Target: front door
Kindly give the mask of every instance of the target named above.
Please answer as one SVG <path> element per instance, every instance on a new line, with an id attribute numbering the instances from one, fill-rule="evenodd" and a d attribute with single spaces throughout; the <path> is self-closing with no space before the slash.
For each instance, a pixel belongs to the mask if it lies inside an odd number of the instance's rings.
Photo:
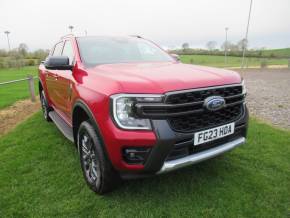
<path id="1" fill-rule="evenodd" d="M 58 70 L 57 73 L 57 83 L 55 91 L 55 100 L 56 106 L 59 111 L 58 112 L 68 121 L 70 121 L 71 103 L 72 85 L 73 79 L 73 75 L 71 70 Z M 70 41 L 71 40 L 65 40 L 63 50 L 61 55 L 63 56 L 67 56 L 69 59 L 70 65 L 74 65 L 74 54 L 72 45 Z"/>
<path id="2" fill-rule="evenodd" d="M 56 89 L 58 82 L 58 71 L 56 70 L 51 70 L 47 69 L 45 70 L 46 74 L 45 75 L 46 83 L 48 94 L 49 99 L 53 106 L 56 107 L 56 93 Z M 55 45 L 54 50 L 51 55 L 54 56 L 60 56 L 62 52 L 63 44 L 63 42 L 60 42 Z"/>

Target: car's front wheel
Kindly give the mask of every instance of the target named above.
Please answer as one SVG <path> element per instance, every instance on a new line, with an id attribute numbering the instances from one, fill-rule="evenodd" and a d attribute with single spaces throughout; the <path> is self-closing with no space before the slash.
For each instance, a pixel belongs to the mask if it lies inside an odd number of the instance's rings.
<path id="1" fill-rule="evenodd" d="M 100 140 L 91 124 L 87 121 L 83 121 L 79 127 L 77 141 L 80 155 L 80 159 L 83 175 L 89 187 L 95 192 L 99 194 L 103 194 L 112 190 L 121 181 L 119 176 L 117 172 L 113 168 L 108 158 L 105 153 Z"/>

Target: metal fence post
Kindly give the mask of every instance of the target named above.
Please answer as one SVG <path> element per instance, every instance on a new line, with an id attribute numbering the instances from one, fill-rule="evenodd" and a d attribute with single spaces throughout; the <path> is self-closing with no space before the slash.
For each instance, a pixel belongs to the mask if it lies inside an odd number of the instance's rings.
<path id="1" fill-rule="evenodd" d="M 32 75 L 28 75 L 28 79 L 29 89 L 31 97 L 31 101 L 34 102 L 35 102 L 36 98 L 35 97 L 34 80 L 33 76 Z"/>

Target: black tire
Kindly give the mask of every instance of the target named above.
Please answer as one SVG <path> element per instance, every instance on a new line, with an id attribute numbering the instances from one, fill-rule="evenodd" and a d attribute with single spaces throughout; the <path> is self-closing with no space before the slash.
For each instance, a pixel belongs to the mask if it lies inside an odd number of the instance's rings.
<path id="1" fill-rule="evenodd" d="M 48 114 L 51 110 L 52 112 L 52 108 L 50 107 L 49 106 L 47 100 L 45 96 L 44 90 L 42 90 L 40 94 L 40 98 L 42 110 L 44 119 L 49 122 L 51 122 L 52 121 Z"/>
<path id="2" fill-rule="evenodd" d="M 101 139 L 97 136 L 96 132 L 92 126 L 88 121 L 83 121 L 78 130 L 77 141 L 80 155 L 80 159 L 83 175 L 88 185 L 92 190 L 98 194 L 103 194 L 112 191 L 116 186 L 120 184 L 121 180 L 119 175 L 112 166 L 101 144 Z"/>

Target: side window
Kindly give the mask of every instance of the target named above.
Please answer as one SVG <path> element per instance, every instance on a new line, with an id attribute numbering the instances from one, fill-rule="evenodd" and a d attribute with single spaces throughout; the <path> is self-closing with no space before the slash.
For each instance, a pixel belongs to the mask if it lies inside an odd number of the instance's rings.
<path id="1" fill-rule="evenodd" d="M 54 50 L 53 54 L 51 55 L 54 56 L 61 56 L 61 55 L 63 44 L 61 41 L 60 43 L 56 44 Z"/>
<path id="2" fill-rule="evenodd" d="M 64 50 L 63 48 L 62 56 L 68 56 L 69 58 L 69 62 L 71 66 L 74 60 L 74 55 L 73 48 L 71 42 L 67 40 L 66 42 L 65 40 Z"/>

